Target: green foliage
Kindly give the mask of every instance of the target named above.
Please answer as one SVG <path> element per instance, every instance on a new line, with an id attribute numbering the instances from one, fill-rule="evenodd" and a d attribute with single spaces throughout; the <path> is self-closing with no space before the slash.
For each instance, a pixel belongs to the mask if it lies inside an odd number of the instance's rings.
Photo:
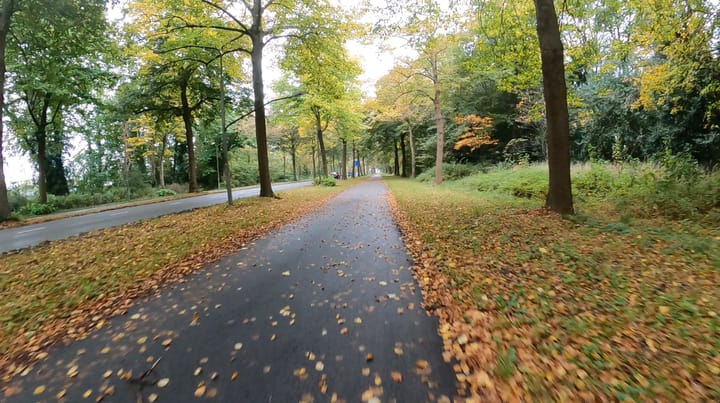
<path id="1" fill-rule="evenodd" d="M 31 202 L 20 208 L 19 213 L 24 216 L 33 216 L 50 214 L 56 211 L 56 208 L 51 204 L 39 203 L 35 202 Z"/>
<path id="2" fill-rule="evenodd" d="M 331 177 L 323 177 L 321 178 L 316 178 L 315 180 L 315 184 L 318 185 L 332 187 L 337 185 L 335 184 L 337 184 L 335 179 Z"/>
<path id="3" fill-rule="evenodd" d="M 160 189 L 155 192 L 155 196 L 158 197 L 173 196 L 177 194 L 174 190 L 165 188 L 161 189 Z"/>
<path id="4" fill-rule="evenodd" d="M 455 163 L 443 163 L 443 174 L 444 180 L 453 181 L 461 179 L 475 174 L 483 170 L 482 166 L 469 164 Z M 434 167 L 425 171 L 417 177 L 417 180 L 424 182 L 429 182 L 433 181 L 435 173 L 435 168 Z"/>

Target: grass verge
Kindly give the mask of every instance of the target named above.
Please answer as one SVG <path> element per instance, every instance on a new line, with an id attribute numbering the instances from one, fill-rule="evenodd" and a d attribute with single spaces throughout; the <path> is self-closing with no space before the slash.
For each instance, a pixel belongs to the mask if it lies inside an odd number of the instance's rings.
<path id="1" fill-rule="evenodd" d="M 688 220 L 674 221 L 625 217 L 620 221 L 606 214 L 608 204 L 596 200 L 593 205 L 578 203 L 583 214 L 567 220 L 540 209 L 541 202 L 495 189 L 479 190 L 477 177 L 470 189 L 460 181 L 438 187 L 406 180 L 387 179 L 396 204 L 394 211 L 416 260 L 416 275 L 424 291 L 427 307 L 439 314 L 446 359 L 455 358 L 456 377 L 477 401 L 578 401 L 617 400 L 650 401 L 720 401 L 720 229 Z"/>
<path id="2" fill-rule="evenodd" d="M 327 199 L 358 181 L 341 181 L 337 187 L 306 187 L 280 192 L 281 199 L 255 198 L 237 200 L 233 207 L 221 205 L 102 230 L 0 256 L 0 373 L 6 382 L 44 354 L 43 349 L 57 341 L 83 338 L 91 331 L 102 327 L 108 317 L 124 313 L 137 297 L 159 290 L 163 284 L 180 279 L 213 261 L 235 252 L 241 246 L 281 225 L 291 221 L 320 206 Z"/>

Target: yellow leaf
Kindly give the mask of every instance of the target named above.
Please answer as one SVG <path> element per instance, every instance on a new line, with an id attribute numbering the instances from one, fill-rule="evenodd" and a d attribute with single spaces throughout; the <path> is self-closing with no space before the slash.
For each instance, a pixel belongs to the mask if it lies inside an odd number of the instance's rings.
<path id="1" fill-rule="evenodd" d="M 40 385 L 35 388 L 33 392 L 33 395 L 37 395 L 41 394 L 45 391 L 45 387 L 44 385 Z"/>

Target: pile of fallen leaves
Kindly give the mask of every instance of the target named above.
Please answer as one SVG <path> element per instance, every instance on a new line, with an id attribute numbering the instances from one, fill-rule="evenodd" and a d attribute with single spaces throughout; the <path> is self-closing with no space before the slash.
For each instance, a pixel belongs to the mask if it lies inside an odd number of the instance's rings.
<path id="1" fill-rule="evenodd" d="M 630 224 L 613 220 L 599 212 L 568 220 L 542 210 L 527 210 L 495 205 L 480 194 L 463 193 L 409 181 L 389 180 L 395 199 L 395 216 L 416 259 L 416 276 L 425 293 L 426 307 L 441 317 L 440 332 L 445 344 L 445 359 L 454 361 L 457 378 L 472 401 L 599 401 L 618 400 L 651 401 L 720 401 L 720 229 L 703 227 L 685 222 L 636 221 Z"/>
<path id="2" fill-rule="evenodd" d="M 300 188 L 283 192 L 280 199 L 256 198 L 238 200 L 233 207 L 221 205 L 102 230 L 20 251 L 0 255 L 0 357 L 0 375 L 5 382 L 22 372 L 28 365 L 44 356 L 46 347 L 56 342 L 85 338 L 90 331 L 102 328 L 109 317 L 125 313 L 137 297 L 159 291 L 161 286 L 171 281 L 183 281 L 184 277 L 209 263 L 234 252 L 250 241 L 317 208 L 330 197 L 347 187 L 351 182 L 335 188 L 322 187 Z"/>

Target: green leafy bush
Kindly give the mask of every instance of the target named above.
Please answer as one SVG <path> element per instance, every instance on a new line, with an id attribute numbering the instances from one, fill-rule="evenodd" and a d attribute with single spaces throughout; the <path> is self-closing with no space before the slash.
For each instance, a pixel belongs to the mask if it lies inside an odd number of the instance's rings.
<path id="1" fill-rule="evenodd" d="M 168 189 L 160 189 L 155 192 L 155 196 L 158 197 L 173 196 L 177 194 L 174 190 Z"/>
<path id="2" fill-rule="evenodd" d="M 56 211 L 56 209 L 53 205 L 49 204 L 39 203 L 35 202 L 31 202 L 20 208 L 19 213 L 24 216 L 37 215 L 43 215 L 52 213 Z"/>
<path id="3" fill-rule="evenodd" d="M 443 163 L 443 180 L 452 181 L 458 180 L 478 173 L 483 171 L 483 167 L 478 165 L 457 163 Z M 434 167 L 423 172 L 417 176 L 417 180 L 424 182 L 430 182 L 434 180 L 435 174 L 435 169 Z"/>
<path id="4" fill-rule="evenodd" d="M 332 186 L 336 186 L 336 182 L 334 178 L 330 177 L 323 177 L 321 178 L 316 178 L 315 180 L 315 184 L 318 185 L 332 187 Z"/>

